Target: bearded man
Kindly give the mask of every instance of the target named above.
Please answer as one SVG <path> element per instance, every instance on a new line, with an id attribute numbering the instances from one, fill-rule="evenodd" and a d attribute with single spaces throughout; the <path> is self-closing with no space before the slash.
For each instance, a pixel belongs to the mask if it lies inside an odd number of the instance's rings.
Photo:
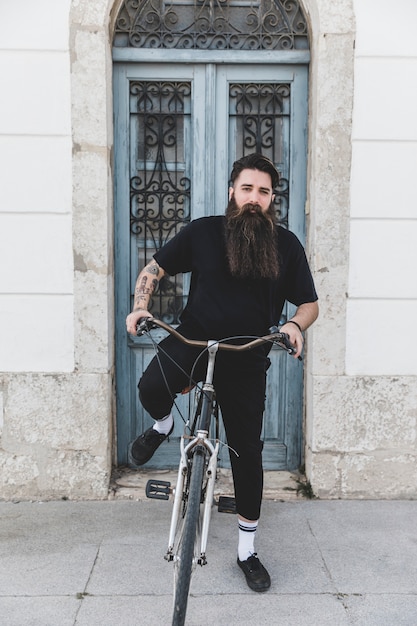
<path id="1" fill-rule="evenodd" d="M 233 336 L 260 336 L 268 334 L 268 329 L 278 323 L 286 300 L 297 307 L 295 315 L 281 327 L 296 348 L 295 359 L 302 353 L 303 333 L 318 317 L 317 295 L 303 247 L 294 234 L 278 225 L 273 207 L 274 189 L 279 183 L 279 174 L 271 161 L 257 152 L 240 159 L 233 164 L 226 215 L 202 218 L 192 221 L 154 255 L 153 259 L 139 274 L 136 285 L 133 311 L 126 318 L 127 331 L 135 336 L 138 319 L 152 316 L 148 311 L 149 301 L 158 283 L 164 275 L 191 272 L 190 291 L 178 331 L 192 339 L 221 339 Z M 219 352 L 217 356 L 214 383 L 229 446 L 238 518 L 238 550 L 237 563 L 244 573 L 249 587 L 255 591 L 266 591 L 270 586 L 270 576 L 255 553 L 254 542 L 261 508 L 263 481 L 261 429 L 263 418 L 269 345 L 238 354 Z M 198 349 L 188 347 L 170 335 L 161 342 L 159 355 L 152 360 L 139 382 L 139 399 L 156 423 L 129 445 L 129 460 L 134 467 L 144 465 L 173 430 L 172 406 L 174 397 L 189 384 L 189 376 L 199 353 Z M 199 359 L 193 373 L 193 380 L 204 380 L 205 359 Z"/>

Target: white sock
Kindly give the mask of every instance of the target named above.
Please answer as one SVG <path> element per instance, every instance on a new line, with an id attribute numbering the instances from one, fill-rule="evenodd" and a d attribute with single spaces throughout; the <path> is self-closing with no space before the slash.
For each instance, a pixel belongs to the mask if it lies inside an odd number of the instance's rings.
<path id="1" fill-rule="evenodd" d="M 158 433 L 166 435 L 169 433 L 173 424 L 173 417 L 171 413 L 170 414 L 160 420 L 155 420 L 155 424 L 153 425 L 153 429 L 155 429 Z"/>
<path id="2" fill-rule="evenodd" d="M 247 560 L 251 555 L 255 553 L 254 544 L 255 537 L 258 524 L 258 521 L 252 522 L 244 521 L 238 518 L 239 530 L 238 556 L 240 561 Z"/>

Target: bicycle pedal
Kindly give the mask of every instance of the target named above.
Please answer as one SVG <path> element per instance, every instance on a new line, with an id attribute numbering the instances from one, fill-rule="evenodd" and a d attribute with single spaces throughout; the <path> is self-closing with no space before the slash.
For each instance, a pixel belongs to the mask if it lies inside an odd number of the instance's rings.
<path id="1" fill-rule="evenodd" d="M 236 504 L 235 499 L 234 497 L 224 496 L 219 496 L 218 505 L 218 511 L 220 512 L 231 513 L 235 514 L 236 512 Z"/>
<path id="2" fill-rule="evenodd" d="M 145 492 L 147 497 L 153 499 L 157 499 L 168 500 L 171 490 L 171 483 L 167 481 L 148 480 L 146 486 Z"/>

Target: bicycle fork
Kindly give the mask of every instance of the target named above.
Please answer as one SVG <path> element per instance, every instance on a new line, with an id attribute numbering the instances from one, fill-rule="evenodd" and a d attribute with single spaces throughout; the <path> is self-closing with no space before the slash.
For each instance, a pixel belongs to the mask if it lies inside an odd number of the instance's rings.
<path id="1" fill-rule="evenodd" d="M 188 470 L 187 454 L 195 445 L 203 445 L 206 449 L 209 456 L 209 462 L 205 470 L 206 488 L 203 511 L 200 543 L 198 551 L 197 563 L 201 565 L 206 564 L 206 551 L 212 503 L 213 504 L 219 442 L 216 442 L 215 446 L 206 438 L 201 438 L 197 432 L 197 436 L 186 445 L 184 437 L 181 438 L 181 458 L 175 491 L 169 536 L 167 553 L 165 557 L 169 562 L 176 558 L 174 547 L 177 525 L 183 503 L 183 492 Z"/>
<path id="2" fill-rule="evenodd" d="M 205 471 L 206 486 L 199 548 L 197 554 L 196 563 L 203 565 L 207 564 L 206 554 L 211 508 L 213 503 L 217 464 L 217 460 L 220 442 L 216 441 L 215 446 L 208 438 L 212 403 L 214 392 L 213 382 L 214 366 L 219 342 L 210 341 L 208 347 L 208 362 L 206 378 L 202 391 L 203 395 L 203 403 L 196 435 L 190 440 L 183 435 L 180 441 L 180 459 L 171 520 L 166 560 L 173 561 L 176 557 L 174 545 L 178 522 L 183 502 L 184 483 L 187 479 L 189 459 L 193 449 L 197 446 L 203 446 L 209 458 Z M 209 409 L 205 409 L 205 404 Z M 202 423 L 203 419 L 207 423 Z"/>

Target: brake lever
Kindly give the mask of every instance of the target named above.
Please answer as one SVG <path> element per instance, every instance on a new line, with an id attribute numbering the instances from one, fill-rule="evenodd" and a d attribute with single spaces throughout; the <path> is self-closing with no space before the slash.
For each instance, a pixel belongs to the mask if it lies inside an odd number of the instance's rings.
<path id="1" fill-rule="evenodd" d="M 146 317 L 144 317 L 139 319 L 137 324 L 136 327 L 136 332 L 137 336 L 141 336 L 143 335 L 154 327 L 154 326 L 148 323 L 152 321 L 152 318 Z"/>
<path id="2" fill-rule="evenodd" d="M 289 336 L 285 333 L 281 333 L 278 326 L 271 326 L 269 329 L 270 334 L 274 334 L 279 333 L 284 337 L 283 341 L 276 341 L 280 347 L 284 349 L 288 354 L 293 355 L 296 353 L 296 347 L 291 344 L 289 340 Z M 297 358 L 300 362 L 303 360 L 300 354 Z"/>

